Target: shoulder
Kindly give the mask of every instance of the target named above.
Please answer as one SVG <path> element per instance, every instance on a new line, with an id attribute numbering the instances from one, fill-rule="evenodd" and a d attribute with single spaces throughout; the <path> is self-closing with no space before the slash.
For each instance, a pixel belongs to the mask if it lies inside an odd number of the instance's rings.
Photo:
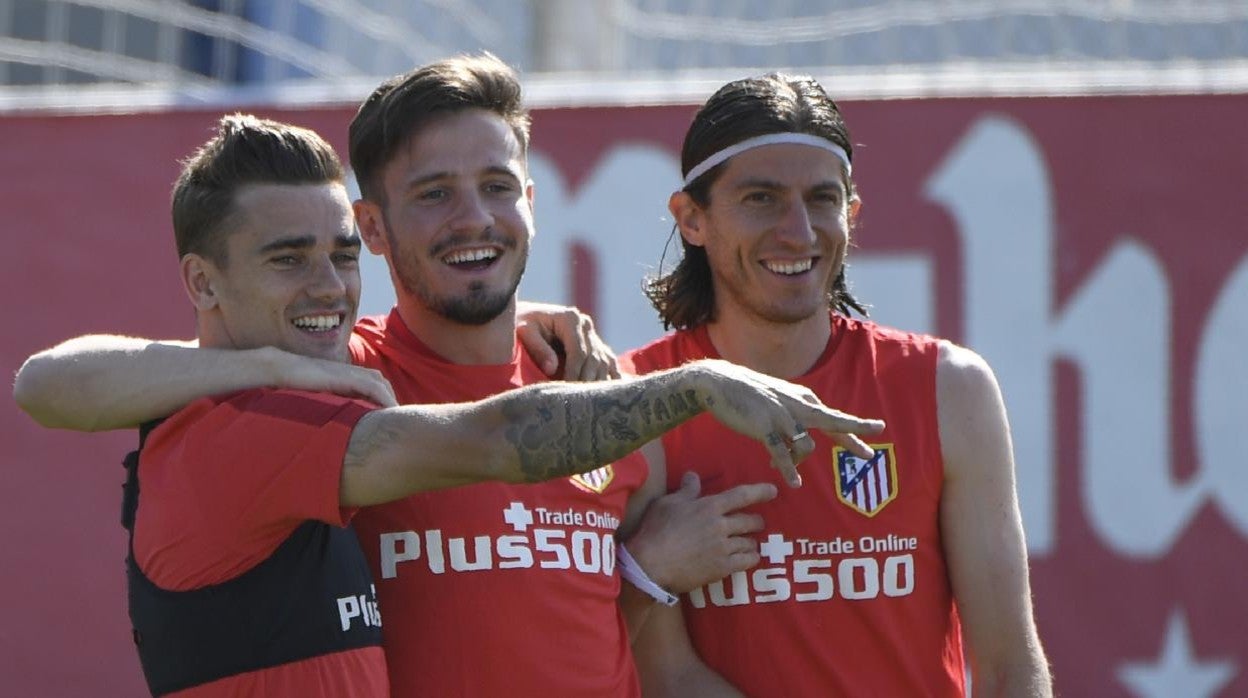
<path id="1" fill-rule="evenodd" d="M 938 391 L 953 402 L 972 401 L 990 396 L 999 392 L 995 375 L 988 363 L 982 356 L 970 349 L 946 340 L 939 340 L 937 366 Z"/>
<path id="2" fill-rule="evenodd" d="M 941 341 L 937 370 L 937 412 L 942 447 L 947 467 L 958 467 L 957 463 L 995 463 L 1009 456 L 1009 430 L 1005 407 L 997 380 L 989 364 L 976 352 L 948 341 Z"/>
<path id="3" fill-rule="evenodd" d="M 353 364 L 367 366 L 379 355 L 378 347 L 386 333 L 386 326 L 387 316 L 378 316 L 361 317 L 353 327 L 353 331 L 349 341 L 349 350 Z"/>
<path id="4" fill-rule="evenodd" d="M 267 430 L 288 428 L 295 429 L 318 429 L 334 423 L 350 428 L 366 413 L 376 407 L 361 400 L 332 394 L 288 389 L 259 388 L 200 399 L 170 417 L 153 431 L 153 436 L 166 437 L 173 434 L 202 435 L 217 433 L 232 435 L 251 428 Z"/>
<path id="5" fill-rule="evenodd" d="M 624 352 L 618 360 L 622 372 L 640 375 L 677 366 L 683 363 L 700 357 L 696 347 L 696 340 L 689 329 L 669 333 L 640 347 Z"/>
<path id="6" fill-rule="evenodd" d="M 868 319 L 854 318 L 836 313 L 831 313 L 831 322 L 834 332 L 861 341 L 868 341 L 874 344 L 892 347 L 900 351 L 930 353 L 935 355 L 939 346 L 944 340 L 929 334 L 905 330 L 878 323 Z"/>

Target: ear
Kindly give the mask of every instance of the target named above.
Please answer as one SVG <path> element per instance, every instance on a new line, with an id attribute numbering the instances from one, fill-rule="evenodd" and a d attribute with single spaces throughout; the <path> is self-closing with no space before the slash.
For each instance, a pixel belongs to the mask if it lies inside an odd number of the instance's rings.
<path id="1" fill-rule="evenodd" d="M 535 186 L 532 179 L 528 179 L 525 183 L 524 190 L 524 195 L 529 207 L 529 214 L 531 219 L 535 218 Z M 530 241 L 536 234 L 536 225 L 530 225 Z"/>
<path id="2" fill-rule="evenodd" d="M 352 207 L 362 240 L 370 252 L 379 255 L 386 255 L 388 251 L 388 240 L 385 233 L 385 222 L 380 205 L 374 202 L 362 198 L 354 201 Z"/>
<path id="3" fill-rule="evenodd" d="M 180 268 L 181 279 L 185 290 L 193 306 L 200 312 L 207 311 L 217 307 L 219 301 L 214 286 L 216 282 L 217 269 L 210 261 L 194 253 L 188 253 L 181 259 Z"/>
<path id="4" fill-rule="evenodd" d="M 862 200 L 856 195 L 849 201 L 848 208 L 848 221 L 851 227 L 856 223 L 862 204 Z"/>
<path id="5" fill-rule="evenodd" d="M 705 214 L 701 208 L 686 191 L 676 191 L 669 198 L 668 208 L 685 241 L 692 245 L 704 247 L 706 234 L 706 225 Z"/>

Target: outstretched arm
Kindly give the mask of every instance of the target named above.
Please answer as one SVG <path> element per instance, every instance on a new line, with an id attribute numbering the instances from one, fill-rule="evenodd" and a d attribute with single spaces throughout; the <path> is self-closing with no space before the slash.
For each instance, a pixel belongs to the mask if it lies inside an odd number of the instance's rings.
<path id="1" fill-rule="evenodd" d="M 983 359 L 970 350 L 947 343 L 942 345 L 937 377 L 939 425 L 945 469 L 945 479 L 940 511 L 945 551 L 953 589 L 967 641 L 976 696 L 1046 698 L 1052 695 L 1051 678 L 1033 618 L 1026 549 L 1016 491 L 1013 455 L 1007 417 L 997 381 Z"/>
<path id="2" fill-rule="evenodd" d="M 14 379 L 15 402 L 42 426 L 83 431 L 98 431 L 136 427 L 141 423 L 170 415 L 200 397 L 259 387 L 280 387 L 327 392 L 367 399 L 385 407 L 396 404 L 392 388 L 378 372 L 341 363 L 290 354 L 274 348 L 244 350 L 197 349 L 197 341 L 157 340 L 111 335 L 88 335 L 74 338 L 29 357 Z M 615 356 L 596 331 L 591 318 L 573 307 L 524 302 L 518 306 L 517 334 L 528 352 L 549 376 L 585 381 L 619 377 Z"/>
<path id="3" fill-rule="evenodd" d="M 270 347 L 246 350 L 201 349 L 194 342 L 153 340 L 109 335 L 91 335 L 74 338 L 30 357 L 19 370 L 14 385 L 15 402 L 42 426 L 87 431 L 132 428 L 144 422 L 167 416 L 198 398 L 250 388 L 271 386 L 330 392 L 367 399 L 382 406 L 396 405 L 392 389 L 378 372 L 341 363 L 298 356 Z"/>
<path id="4" fill-rule="evenodd" d="M 878 433 L 883 423 L 845 415 L 810 399 L 808 390 L 721 360 L 704 360 L 632 380 L 591 383 L 542 383 L 514 390 L 474 403 L 398 407 L 369 413 L 356 424 L 344 463 L 342 502 L 349 505 L 365 505 L 391 500 L 418 491 L 488 480 L 530 483 L 589 471 L 617 460 L 702 411 L 709 412 L 726 425 L 765 444 L 772 455 L 772 462 L 793 485 L 799 482 L 795 465 L 811 453 L 810 439 L 792 439 L 805 425 L 840 436 L 858 452 L 871 452 L 854 434 Z"/>

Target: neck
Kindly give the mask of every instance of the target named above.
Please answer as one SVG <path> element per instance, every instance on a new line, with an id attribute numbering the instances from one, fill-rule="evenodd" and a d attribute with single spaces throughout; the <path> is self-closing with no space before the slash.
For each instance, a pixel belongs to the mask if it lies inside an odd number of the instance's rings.
<path id="1" fill-rule="evenodd" d="M 198 346 L 202 348 L 227 349 L 238 349 L 221 321 L 219 316 L 211 311 L 196 311 L 196 333 Z"/>
<path id="2" fill-rule="evenodd" d="M 708 332 L 711 342 L 724 359 L 766 374 L 785 379 L 792 379 L 808 372 L 824 352 L 831 337 L 831 326 L 825 311 L 803 320 L 792 323 L 776 323 L 750 316 L 741 316 L 722 318 L 708 324 Z"/>
<path id="3" fill-rule="evenodd" d="M 397 304 L 399 315 L 408 329 L 429 348 L 451 363 L 463 365 L 494 365 L 508 363 L 512 359 L 515 343 L 515 297 L 506 310 L 497 317 L 482 325 L 467 325 L 450 320 L 433 312 L 405 294 L 400 294 Z"/>

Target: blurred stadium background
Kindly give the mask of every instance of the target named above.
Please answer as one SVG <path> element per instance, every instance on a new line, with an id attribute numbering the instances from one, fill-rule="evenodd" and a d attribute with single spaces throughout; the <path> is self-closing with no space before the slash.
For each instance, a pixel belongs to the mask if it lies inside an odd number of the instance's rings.
<path id="1" fill-rule="evenodd" d="M 638 290 L 640 276 L 655 269 L 668 230 L 663 203 L 678 181 L 676 151 L 694 107 L 726 80 L 774 69 L 814 74 L 841 103 L 859 148 L 854 172 L 866 202 L 850 276 L 884 322 L 956 338 L 985 354 L 997 370 L 1011 411 L 1040 628 L 1061 695 L 1183 698 L 1248 696 L 1248 361 L 1248 74 L 1248 0 L 411 0 L 167 0 L 0 0 L 0 203 L 5 213 L 3 277 L 18 316 L 0 345 L 0 365 L 12 372 L 26 355 L 71 335 L 95 330 L 184 337 L 193 331 L 175 279 L 166 197 L 179 158 L 204 139 L 221 112 L 243 109 L 317 128 L 342 151 L 353 106 L 383 77 L 456 52 L 490 50 L 520 69 L 535 116 L 532 168 L 538 191 L 538 245 L 522 292 L 528 297 L 576 303 L 594 312 L 605 335 L 621 349 L 661 332 Z M 0 684 L 9 695 L 136 695 L 142 688 L 125 618 L 121 562 L 126 543 L 115 517 L 120 458 L 134 437 L 42 431 L 8 402 L 0 411 L 8 555 L 0 579 Z M 366 266 L 366 310 L 384 313 L 392 299 L 383 263 Z"/>
<path id="2" fill-rule="evenodd" d="M 359 85 L 453 53 L 487 48 L 537 80 L 578 81 L 714 80 L 754 68 L 785 67 L 832 75 L 840 93 L 904 96 L 961 93 L 1240 91 L 1248 64 L 1248 4 L 1239 0 L 771 0 L 416 0 L 398 3 L 379 0 L 72 0 L 0 0 L 0 80 L 8 105 L 35 103 L 62 93 L 53 86 L 107 88 L 122 85 L 156 87 L 189 101 L 205 98 L 207 88 L 308 88 L 318 91 Z M 585 91 L 563 96 L 572 100 L 598 100 L 604 96 L 584 84 Z"/>

